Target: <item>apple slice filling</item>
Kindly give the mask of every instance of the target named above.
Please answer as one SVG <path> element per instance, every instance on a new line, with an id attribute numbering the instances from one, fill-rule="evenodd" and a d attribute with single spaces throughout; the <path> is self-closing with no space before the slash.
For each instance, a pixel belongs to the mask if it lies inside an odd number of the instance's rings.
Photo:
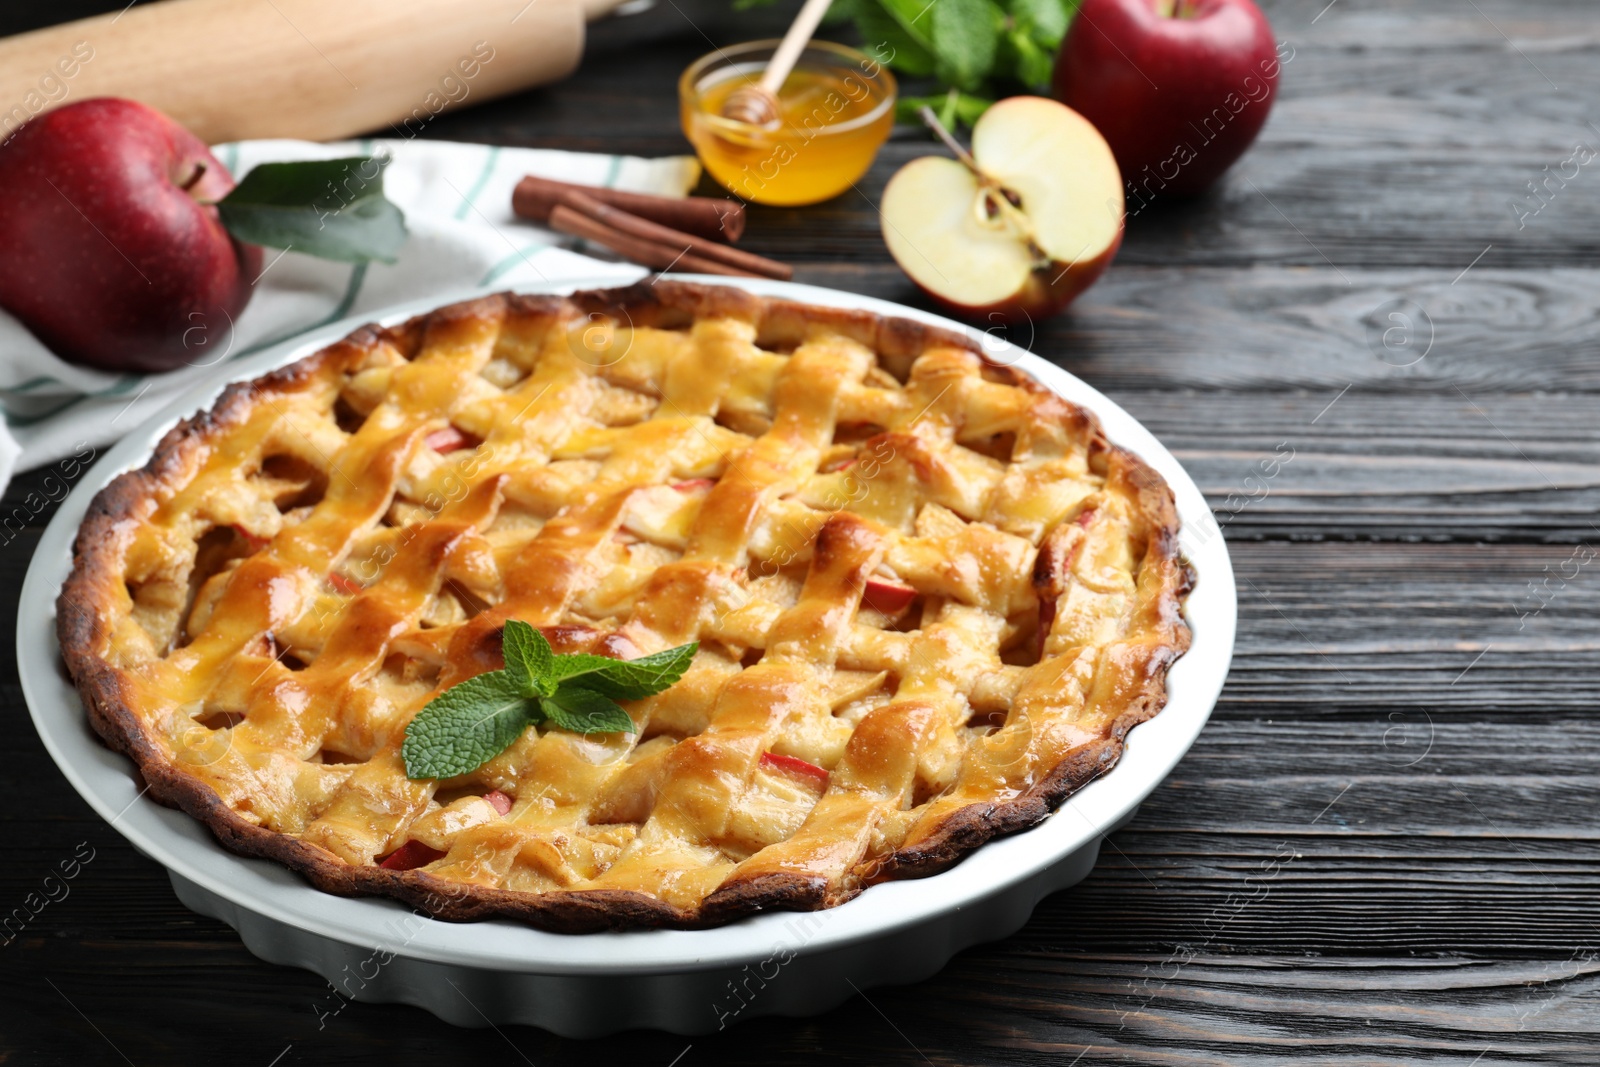
<path id="1" fill-rule="evenodd" d="M 910 606 L 917 596 L 917 591 L 912 587 L 891 579 L 870 576 L 865 585 L 863 596 L 863 604 L 888 616 L 895 616 Z"/>
<path id="2" fill-rule="evenodd" d="M 414 839 L 408 841 L 381 861 L 380 866 L 385 869 L 402 871 L 416 869 L 442 858 L 446 853 Z"/>
<path id="3" fill-rule="evenodd" d="M 820 793 L 826 790 L 830 776 L 827 770 L 796 757 L 768 751 L 761 756 L 760 763 L 762 767 L 785 775 L 798 781 L 806 783 L 808 787 Z"/>

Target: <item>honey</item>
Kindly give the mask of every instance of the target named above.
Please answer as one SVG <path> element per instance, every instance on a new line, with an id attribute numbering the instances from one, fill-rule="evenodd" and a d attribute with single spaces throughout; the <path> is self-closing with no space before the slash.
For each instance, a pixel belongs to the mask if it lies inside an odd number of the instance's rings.
<path id="1" fill-rule="evenodd" d="M 739 87 L 759 80 L 773 42 L 757 42 L 706 56 L 687 70 L 679 89 L 683 129 L 710 175 L 742 199 L 772 205 L 801 205 L 826 200 L 847 190 L 865 174 L 892 127 L 895 85 L 891 74 L 870 57 L 842 46 L 812 41 L 777 93 L 779 117 L 774 124 L 755 126 L 725 118 L 721 111 L 729 96 Z"/>

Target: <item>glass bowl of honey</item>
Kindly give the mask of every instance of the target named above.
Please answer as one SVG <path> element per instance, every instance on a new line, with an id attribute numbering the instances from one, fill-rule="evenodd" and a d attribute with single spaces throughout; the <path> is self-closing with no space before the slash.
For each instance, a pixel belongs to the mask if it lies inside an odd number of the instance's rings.
<path id="1" fill-rule="evenodd" d="M 779 118 L 761 127 L 725 117 L 721 111 L 729 96 L 741 85 L 759 81 L 779 41 L 766 39 L 721 49 L 699 59 L 685 71 L 678 84 L 682 127 L 710 176 L 741 198 L 763 204 L 789 206 L 816 203 L 848 190 L 866 172 L 893 127 L 896 84 L 892 74 L 871 56 L 846 46 L 822 41 L 810 41 L 777 94 Z"/>

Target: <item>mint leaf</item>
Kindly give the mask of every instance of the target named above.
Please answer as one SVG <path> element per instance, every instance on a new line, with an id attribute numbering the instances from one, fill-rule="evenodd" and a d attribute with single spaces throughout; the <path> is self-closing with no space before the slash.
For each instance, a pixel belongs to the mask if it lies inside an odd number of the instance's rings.
<path id="1" fill-rule="evenodd" d="M 1018 27 L 1043 49 L 1052 50 L 1063 41 L 1071 14 L 1068 3 L 1063 0 L 1009 0 L 1009 9 Z"/>
<path id="2" fill-rule="evenodd" d="M 448 778 L 469 773 L 505 750 L 518 738 L 529 723 L 529 703 L 506 671 L 493 671 L 455 685 L 430 701 L 408 725 L 402 751 L 408 778 Z"/>
<path id="3" fill-rule="evenodd" d="M 601 694 L 575 685 L 558 688 L 554 696 L 542 698 L 540 702 L 541 708 L 549 722 L 562 729 L 582 734 L 605 733 L 633 733 L 636 727 L 628 713 L 611 699 Z"/>
<path id="4" fill-rule="evenodd" d="M 392 263 L 407 234 L 402 211 L 383 196 L 383 170 L 389 161 L 386 157 L 353 157 L 342 159 L 261 164 L 255 167 L 216 205 L 225 227 L 240 241 L 301 252 L 324 258 L 349 262 L 376 260 Z"/>
<path id="5" fill-rule="evenodd" d="M 1007 33 L 1006 42 L 1011 52 L 1017 79 L 1031 88 L 1043 91 L 1049 86 L 1053 68 L 1053 54 L 1041 48 L 1027 33 L 1020 30 L 1012 30 Z"/>
<path id="6" fill-rule="evenodd" d="M 1056 55 L 1077 5 L 1075 0 L 1008 0 L 1012 23 L 1005 33 L 996 69 L 1009 70 L 1015 79 L 1031 89 L 1045 91 L 1050 85 Z"/>
<path id="7" fill-rule="evenodd" d="M 659 693 L 678 681 L 691 663 L 699 646 L 696 642 L 628 661 L 590 655 L 556 656 L 550 676 L 559 683 L 577 680 L 576 684 L 614 699 L 641 699 Z"/>
<path id="8" fill-rule="evenodd" d="M 940 0 L 929 7 L 937 76 L 946 83 L 971 92 L 994 70 L 1005 14 L 990 0 Z"/>
<path id="9" fill-rule="evenodd" d="M 508 619 L 502 631 L 502 645 L 507 674 L 521 694 L 527 697 L 547 696 L 554 691 L 555 682 L 549 678 L 555 653 L 541 632 L 522 620 Z"/>
<path id="10" fill-rule="evenodd" d="M 912 10 L 904 23 L 879 0 L 857 0 L 853 6 L 854 19 L 862 40 L 879 43 L 865 49 L 875 60 L 913 77 L 925 77 L 934 74 L 935 62 L 929 39 L 906 28 L 917 12 Z"/>
<path id="11" fill-rule="evenodd" d="M 923 0 L 876 0 L 882 9 L 887 14 L 909 35 L 925 48 L 931 48 L 932 42 L 931 21 L 925 16 L 932 5 Z"/>
<path id="12" fill-rule="evenodd" d="M 860 0 L 833 0 L 823 18 L 821 25 L 831 27 L 850 22 L 855 15 L 857 5 Z M 762 0 L 744 0 L 747 6 L 756 6 Z M 742 0 L 735 0 L 736 6 Z"/>
<path id="13" fill-rule="evenodd" d="M 632 718 L 615 700 L 640 699 L 661 692 L 679 680 L 692 662 L 699 644 L 692 643 L 629 661 L 585 654 L 557 655 L 540 632 L 525 621 L 508 619 L 502 631 L 505 669 L 476 676 L 446 690 L 425 705 L 408 726 L 401 751 L 409 779 L 448 778 L 472 772 L 510 746 L 531 722 L 545 721 L 557 728 L 580 733 L 634 733 Z"/>
<path id="14" fill-rule="evenodd" d="M 908 96 L 898 98 L 896 102 L 897 121 L 904 123 L 921 122 L 919 112 L 924 105 L 933 108 L 947 127 L 953 128 L 958 123 L 971 126 L 994 101 L 988 99 L 967 94 L 952 89 L 947 93 L 929 97 Z"/>

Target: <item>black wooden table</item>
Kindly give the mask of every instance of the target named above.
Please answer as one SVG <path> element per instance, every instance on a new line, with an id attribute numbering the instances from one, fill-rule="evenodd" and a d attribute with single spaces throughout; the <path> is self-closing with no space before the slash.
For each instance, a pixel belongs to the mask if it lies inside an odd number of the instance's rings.
<path id="1" fill-rule="evenodd" d="M 1104 390 L 1165 440 L 1207 491 L 1230 544 L 1240 584 L 1240 634 L 1231 680 L 1203 737 L 1079 886 L 1049 898 L 1015 938 L 962 953 L 939 976 L 914 987 L 876 989 L 817 1019 L 754 1021 L 693 1041 L 652 1032 L 581 1044 L 529 1029 L 459 1031 L 414 1008 L 352 1004 L 325 1018 L 331 992 L 315 975 L 257 962 L 226 926 L 183 909 L 160 867 L 138 855 L 70 790 L 31 730 L 10 663 L 2 668 L 5 729 L 0 735 L 0 912 L 23 902 L 62 861 L 93 853 L 69 890 L 0 951 L 0 1057 L 6 1064 L 355 1063 L 791 1064 L 817 1061 L 1062 1064 L 1595 1064 L 1600 1061 L 1600 680 L 1600 563 L 1594 562 L 1600 485 L 1600 160 L 1541 186 L 1581 145 L 1600 146 L 1600 19 L 1592 0 L 1273 0 L 1264 6 L 1292 53 L 1273 115 L 1258 145 L 1210 196 L 1141 213 L 1110 273 L 1070 313 L 1017 340 Z M 584 66 L 568 83 L 439 119 L 432 137 L 651 155 L 681 152 L 672 89 L 679 70 L 711 46 L 771 33 L 785 13 L 734 14 L 723 0 L 662 0 L 652 12 L 594 27 Z M 874 202 L 894 168 L 931 146 L 908 132 L 891 143 L 857 193 L 811 209 L 753 211 L 746 246 L 796 263 L 798 280 L 924 305 L 884 252 Z M 11 648 L 16 590 L 48 508 L 0 552 L 0 642 Z M 55 8 L 11 15 L 5 30 L 81 12 Z M 40 482 L 19 477 L 0 510 L 9 515 Z M 1263 458 L 1288 454 L 1274 478 L 1247 480 Z"/>

